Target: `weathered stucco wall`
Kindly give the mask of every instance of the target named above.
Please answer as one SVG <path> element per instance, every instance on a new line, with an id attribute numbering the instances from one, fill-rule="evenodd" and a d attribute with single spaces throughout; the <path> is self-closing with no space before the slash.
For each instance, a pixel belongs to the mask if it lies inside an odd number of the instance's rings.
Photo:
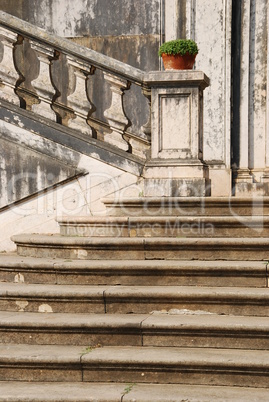
<path id="1" fill-rule="evenodd" d="M 88 45 L 95 45 L 92 39 L 88 41 L 86 38 L 99 38 L 98 43 L 99 50 L 118 59 L 139 67 L 143 69 L 147 67 L 148 63 L 146 56 L 150 58 L 151 63 L 150 69 L 154 69 L 158 68 L 159 63 L 157 55 L 157 51 L 160 39 L 161 9 L 162 0 L 151 0 L 149 1 L 139 0 L 29 0 L 0 0 L 0 9 L 27 21 L 52 33 L 61 36 L 71 38 L 83 38 L 81 44 Z M 115 47 L 115 37 L 121 37 L 120 45 Z M 133 52 L 138 50 L 136 57 Z M 125 41 L 122 37 L 128 36 Z"/>
<path id="2" fill-rule="evenodd" d="M 119 158 L 106 155 L 98 155 L 93 145 L 89 147 L 89 152 L 84 148 L 75 150 L 70 137 L 65 146 L 60 139 L 61 132 L 57 130 L 56 122 L 47 127 L 37 124 L 31 124 L 24 113 L 20 114 L 12 110 L 6 110 L 1 104 L 0 123 L 0 139 L 1 143 L 0 160 L 0 251 L 13 251 L 16 247 L 10 239 L 13 234 L 23 233 L 58 233 L 59 229 L 56 219 L 68 216 L 100 215 L 105 214 L 105 209 L 101 199 L 109 196 L 117 198 L 132 196 L 137 197 L 143 190 L 143 186 L 140 182 L 139 175 L 132 166 L 128 169 L 128 161 L 122 157 L 122 166 L 119 162 Z M 59 141 L 52 137 L 54 131 Z M 117 160 L 118 167 L 112 164 Z"/>

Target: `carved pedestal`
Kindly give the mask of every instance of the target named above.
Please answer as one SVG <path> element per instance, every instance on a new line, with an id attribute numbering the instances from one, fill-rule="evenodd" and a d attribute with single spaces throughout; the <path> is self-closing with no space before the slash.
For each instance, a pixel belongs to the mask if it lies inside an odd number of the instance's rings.
<path id="1" fill-rule="evenodd" d="M 149 73 L 146 79 L 147 83 L 152 89 L 151 99 L 152 103 L 152 119 L 151 124 L 152 130 L 152 144 L 151 159 L 146 165 L 144 174 L 145 180 L 145 196 L 204 196 L 210 194 L 210 183 L 208 177 L 208 167 L 203 161 L 203 91 L 209 84 L 209 80 L 204 73 L 197 71 L 171 71 L 167 72 L 155 72 Z"/>

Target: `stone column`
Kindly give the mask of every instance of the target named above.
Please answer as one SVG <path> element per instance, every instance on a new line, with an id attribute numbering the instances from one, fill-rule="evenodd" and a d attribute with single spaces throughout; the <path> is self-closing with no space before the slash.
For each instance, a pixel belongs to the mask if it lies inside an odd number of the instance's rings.
<path id="1" fill-rule="evenodd" d="M 152 136 L 151 159 L 146 165 L 144 173 L 145 181 L 145 196 L 202 196 L 209 195 L 210 191 L 208 176 L 208 167 L 203 161 L 203 91 L 209 84 L 209 79 L 203 72 L 197 71 L 166 71 L 148 73 L 145 80 L 152 91 Z"/>
<path id="2" fill-rule="evenodd" d="M 266 104 L 266 136 L 265 157 L 265 169 L 263 177 L 263 181 L 267 183 L 269 183 L 269 83 L 269 51 L 267 51 L 267 83 Z M 269 12 L 267 9 L 267 47 L 269 47 Z"/>
<path id="3" fill-rule="evenodd" d="M 235 192 L 245 192 L 246 188 L 252 183 L 252 176 L 250 175 L 249 164 L 249 100 L 250 96 L 249 91 L 249 85 L 250 73 L 249 69 L 250 59 L 249 60 L 250 52 L 250 6 L 251 0 L 246 0 L 242 2 L 241 40 L 241 63 L 240 67 L 241 72 L 240 83 L 240 107 L 239 114 L 240 118 L 239 137 L 239 167 L 237 171 L 237 176 L 235 180 Z"/>

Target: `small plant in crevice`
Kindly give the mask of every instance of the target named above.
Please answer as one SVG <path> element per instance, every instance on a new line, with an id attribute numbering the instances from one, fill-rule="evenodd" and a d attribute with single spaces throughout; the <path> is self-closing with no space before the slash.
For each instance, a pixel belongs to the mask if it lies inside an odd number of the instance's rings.
<path id="1" fill-rule="evenodd" d="M 89 346 L 84 349 L 81 353 L 81 357 L 93 351 L 94 349 L 102 347 L 102 345 L 101 344 L 97 344 L 94 346 Z"/>
<path id="2" fill-rule="evenodd" d="M 136 384 L 137 383 L 130 383 L 128 384 L 127 384 L 122 394 L 123 396 L 126 395 L 131 392 L 133 388 Z"/>

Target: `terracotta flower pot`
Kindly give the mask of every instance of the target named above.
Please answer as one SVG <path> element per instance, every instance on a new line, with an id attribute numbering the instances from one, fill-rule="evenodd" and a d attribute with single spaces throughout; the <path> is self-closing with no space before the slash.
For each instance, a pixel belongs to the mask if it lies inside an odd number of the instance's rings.
<path id="1" fill-rule="evenodd" d="M 180 54 L 174 55 L 170 55 L 163 53 L 162 56 L 164 66 L 165 70 L 173 70 L 171 69 L 181 70 L 192 69 L 195 61 L 196 55 L 190 55 L 188 52 L 184 55 L 178 55 Z"/>

